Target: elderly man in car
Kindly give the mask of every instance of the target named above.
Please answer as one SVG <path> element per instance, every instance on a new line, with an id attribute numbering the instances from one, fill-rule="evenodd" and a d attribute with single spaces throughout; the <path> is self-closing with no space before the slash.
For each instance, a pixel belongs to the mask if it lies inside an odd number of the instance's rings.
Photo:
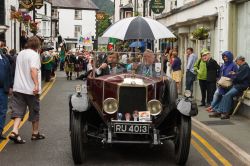
<path id="1" fill-rule="evenodd" d="M 161 64 L 159 63 L 154 63 L 156 62 L 156 58 L 152 50 L 147 49 L 143 54 L 143 63 L 139 64 L 134 63 L 132 67 L 136 72 L 138 74 L 139 74 L 150 77 L 159 77 L 161 74 Z"/>
<path id="2" fill-rule="evenodd" d="M 118 53 L 114 52 L 113 52 L 109 54 L 107 58 L 107 63 L 102 63 L 98 69 L 97 67 L 96 73 L 98 76 L 105 75 L 114 74 L 125 73 L 127 71 L 126 68 L 119 63 L 119 57 Z"/>

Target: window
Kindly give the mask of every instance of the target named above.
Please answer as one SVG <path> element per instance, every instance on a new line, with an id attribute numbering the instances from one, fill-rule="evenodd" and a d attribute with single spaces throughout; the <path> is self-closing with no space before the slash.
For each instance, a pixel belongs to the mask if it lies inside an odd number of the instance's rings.
<path id="1" fill-rule="evenodd" d="M 52 9 L 52 16 L 54 19 L 58 18 L 58 10 L 56 9 Z"/>
<path id="2" fill-rule="evenodd" d="M 80 10 L 75 10 L 75 20 L 81 20 L 82 18 L 82 11 Z"/>
<path id="3" fill-rule="evenodd" d="M 132 17 L 132 14 L 134 14 L 130 11 L 126 11 L 125 14 L 125 18 Z"/>
<path id="4" fill-rule="evenodd" d="M 47 17 L 47 4 L 44 4 L 44 12 Z"/>
<path id="5" fill-rule="evenodd" d="M 75 29 L 74 34 L 75 38 L 79 37 L 82 33 L 82 26 L 80 25 L 75 25 Z"/>

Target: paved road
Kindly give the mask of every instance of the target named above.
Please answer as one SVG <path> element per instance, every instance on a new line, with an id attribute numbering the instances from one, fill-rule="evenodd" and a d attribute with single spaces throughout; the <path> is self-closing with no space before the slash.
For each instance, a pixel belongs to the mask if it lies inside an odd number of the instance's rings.
<path id="1" fill-rule="evenodd" d="M 46 139 L 44 140 L 32 142 L 30 139 L 31 135 L 31 125 L 28 121 L 23 125 L 20 131 L 23 138 L 27 140 L 26 144 L 22 145 L 16 145 L 11 142 L 8 143 L 0 153 L 0 166 L 48 166 L 65 166 L 74 165 L 71 155 L 70 139 L 68 129 L 68 104 L 67 100 L 68 96 L 74 90 L 73 86 L 81 82 L 77 81 L 68 81 L 63 77 L 64 73 L 58 73 L 56 81 L 52 88 L 43 99 L 41 103 L 41 132 L 46 134 Z M 164 165 L 175 165 L 174 158 L 174 148 L 172 142 L 168 142 L 165 146 L 152 149 L 147 146 L 132 145 L 126 146 L 122 145 L 118 145 L 111 147 L 103 147 L 98 144 L 94 144 L 89 150 L 87 154 L 87 160 L 85 165 L 103 165 L 107 166 L 134 165 L 138 166 L 142 165 L 149 166 L 155 165 L 159 166 Z M 243 165 L 239 160 L 228 152 L 219 144 L 211 140 L 208 135 L 194 128 L 193 127 L 192 140 L 192 144 L 187 165 L 191 166 L 224 165 L 234 165 L 239 166 Z"/>

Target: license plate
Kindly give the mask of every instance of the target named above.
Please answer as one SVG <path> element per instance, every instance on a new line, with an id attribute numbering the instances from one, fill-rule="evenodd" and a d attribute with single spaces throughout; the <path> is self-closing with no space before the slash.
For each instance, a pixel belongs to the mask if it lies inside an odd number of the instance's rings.
<path id="1" fill-rule="evenodd" d="M 149 124 L 141 124 L 125 123 L 114 123 L 114 133 L 120 133 L 135 134 L 149 134 Z"/>

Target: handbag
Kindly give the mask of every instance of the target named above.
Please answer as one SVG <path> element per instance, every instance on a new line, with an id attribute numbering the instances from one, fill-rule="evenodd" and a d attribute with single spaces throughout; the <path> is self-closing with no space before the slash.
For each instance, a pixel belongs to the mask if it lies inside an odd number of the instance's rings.
<path id="1" fill-rule="evenodd" d="M 232 79 L 231 78 L 222 76 L 217 83 L 220 87 L 224 88 L 228 88 L 232 86 Z"/>

